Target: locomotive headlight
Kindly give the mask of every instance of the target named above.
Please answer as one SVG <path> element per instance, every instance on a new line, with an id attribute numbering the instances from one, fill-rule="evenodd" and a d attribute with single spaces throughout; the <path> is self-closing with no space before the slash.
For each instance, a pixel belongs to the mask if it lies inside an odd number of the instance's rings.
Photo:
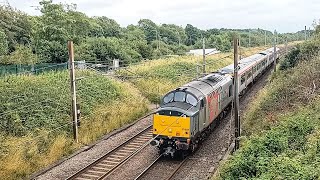
<path id="1" fill-rule="evenodd" d="M 169 131 L 167 132 L 170 132 L 171 134 L 172 130 L 171 128 L 167 130 Z"/>

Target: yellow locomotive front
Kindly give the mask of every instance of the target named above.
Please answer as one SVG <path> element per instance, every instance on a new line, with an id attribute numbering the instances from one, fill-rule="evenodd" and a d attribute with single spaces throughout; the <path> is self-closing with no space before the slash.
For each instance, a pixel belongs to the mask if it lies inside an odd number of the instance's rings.
<path id="1" fill-rule="evenodd" d="M 192 128 L 194 125 L 194 119 L 193 115 L 197 113 L 197 99 L 191 94 L 187 92 L 179 90 L 175 90 L 164 97 L 162 101 L 161 106 L 153 116 L 153 134 L 155 138 L 150 144 L 159 148 L 161 154 L 173 156 L 178 153 L 186 154 L 190 147 L 191 140 L 197 129 Z"/>
<path id="2" fill-rule="evenodd" d="M 157 113 L 153 115 L 153 134 L 162 136 L 171 137 L 186 138 L 190 138 L 190 117 L 182 116 L 183 117 L 177 116 L 173 116 L 161 115 Z"/>
<path id="3" fill-rule="evenodd" d="M 171 110 L 164 110 L 162 109 L 153 115 L 153 134 L 155 138 L 151 143 L 151 145 L 159 147 L 160 154 L 169 155 L 173 158 L 177 152 L 187 151 L 189 149 L 190 141 L 190 127 L 191 123 L 190 118 L 183 114 L 179 112 Z M 181 116 L 175 116 L 171 114 L 182 114 Z"/>

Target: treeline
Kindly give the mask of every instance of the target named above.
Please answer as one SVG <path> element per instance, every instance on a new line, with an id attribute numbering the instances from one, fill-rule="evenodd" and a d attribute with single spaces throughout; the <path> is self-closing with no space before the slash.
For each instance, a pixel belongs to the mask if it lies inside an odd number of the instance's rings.
<path id="1" fill-rule="evenodd" d="M 76 4 L 55 4 L 50 0 L 44 0 L 39 3 L 40 16 L 31 16 L 9 6 L 0 6 L 0 64 L 33 64 L 41 62 L 54 63 L 66 62 L 68 58 L 66 45 L 68 40 L 73 40 L 75 44 L 76 56 L 76 60 L 82 60 L 98 62 L 116 59 L 120 59 L 129 62 L 136 62 L 142 59 L 148 59 L 157 58 L 164 55 L 183 55 L 188 49 L 195 48 L 202 48 L 202 38 L 205 37 L 206 41 L 206 47 L 211 48 L 216 48 L 221 51 L 229 51 L 231 48 L 231 39 L 234 32 L 240 34 L 242 46 L 248 47 L 250 38 L 250 46 L 264 45 L 265 41 L 265 32 L 267 36 L 267 43 L 271 44 L 273 40 L 272 32 L 259 29 L 248 29 L 244 30 L 228 29 L 216 29 L 202 30 L 189 24 L 185 27 L 178 26 L 173 24 L 164 24 L 158 25 L 148 19 L 141 19 L 137 25 L 129 25 L 126 27 L 121 27 L 115 20 L 105 17 L 89 17 L 85 14 L 76 10 Z M 291 34 L 278 34 L 278 42 L 283 43 L 287 37 L 288 41 L 303 39 L 303 32 Z"/>

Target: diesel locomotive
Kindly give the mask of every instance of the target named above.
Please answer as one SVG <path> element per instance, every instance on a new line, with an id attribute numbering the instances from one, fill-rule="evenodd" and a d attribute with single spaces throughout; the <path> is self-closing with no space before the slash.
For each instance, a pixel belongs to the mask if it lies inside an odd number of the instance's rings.
<path id="1" fill-rule="evenodd" d="M 155 137 L 151 144 L 159 149 L 160 154 L 168 155 L 173 157 L 177 154 L 181 154 L 184 156 L 196 149 L 199 144 L 214 128 L 217 124 L 227 113 L 230 108 L 233 97 L 233 79 L 234 65 L 230 64 L 224 68 L 188 83 L 168 93 L 162 98 L 160 106 L 153 115 L 153 136 Z M 239 65 L 238 75 L 239 95 L 243 94 L 248 86 L 256 81 L 259 76 L 274 62 L 274 56 L 279 57 L 279 48 L 277 48 L 275 54 L 273 47 L 262 52 L 240 60 Z"/>

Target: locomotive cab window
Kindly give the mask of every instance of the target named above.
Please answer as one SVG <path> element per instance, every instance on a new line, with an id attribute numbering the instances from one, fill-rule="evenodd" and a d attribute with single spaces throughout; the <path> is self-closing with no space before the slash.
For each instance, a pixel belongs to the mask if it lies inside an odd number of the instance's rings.
<path id="1" fill-rule="evenodd" d="M 174 99 L 175 102 L 184 102 L 185 100 L 186 93 L 184 92 L 175 92 Z"/>
<path id="2" fill-rule="evenodd" d="M 190 104 L 194 106 L 197 106 L 197 99 L 193 96 L 191 94 L 187 94 L 186 99 L 186 103 Z"/>
<path id="3" fill-rule="evenodd" d="M 174 93 L 172 93 L 168 94 L 167 96 L 165 96 L 163 100 L 164 104 L 166 104 L 173 101 Z"/>
<path id="4" fill-rule="evenodd" d="M 184 102 L 189 104 L 193 106 L 197 106 L 198 102 L 197 98 L 191 94 L 187 93 L 183 91 L 177 91 L 167 94 L 163 99 L 163 104 L 167 104 L 173 102 L 180 102 L 184 103 Z"/>

